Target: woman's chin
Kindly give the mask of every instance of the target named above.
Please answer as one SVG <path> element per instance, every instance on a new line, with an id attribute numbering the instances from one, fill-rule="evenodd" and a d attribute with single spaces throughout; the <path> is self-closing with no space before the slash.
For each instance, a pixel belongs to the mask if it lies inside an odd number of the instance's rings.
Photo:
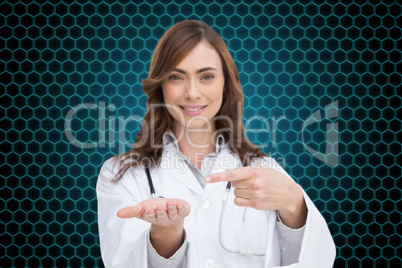
<path id="1" fill-rule="evenodd" d="M 186 132 L 197 132 L 204 133 L 213 132 L 215 128 L 214 129 L 214 125 L 209 122 L 210 121 L 206 122 L 205 121 L 201 119 L 196 119 L 198 120 L 192 120 L 192 122 L 186 122 L 181 124 L 180 129 L 181 131 Z"/>

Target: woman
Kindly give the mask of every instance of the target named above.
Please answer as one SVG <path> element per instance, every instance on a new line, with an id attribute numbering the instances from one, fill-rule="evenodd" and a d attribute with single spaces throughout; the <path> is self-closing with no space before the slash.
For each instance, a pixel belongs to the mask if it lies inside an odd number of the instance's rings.
<path id="1" fill-rule="evenodd" d="M 224 42 L 214 30 L 204 23 L 196 21 L 183 21 L 170 28 L 160 40 L 153 54 L 148 78 L 143 81 L 143 90 L 148 97 L 146 114 L 142 126 L 132 150 L 106 161 L 101 170 L 97 185 L 99 230 L 102 257 L 106 267 L 275 267 L 279 266 L 298 267 L 331 267 L 335 256 L 335 248 L 325 221 L 306 194 L 273 159 L 268 157 L 246 139 L 242 122 L 243 96 L 237 69 Z M 152 197 L 153 184 L 157 195 L 165 197 Z M 224 195 L 226 202 L 222 204 Z"/>

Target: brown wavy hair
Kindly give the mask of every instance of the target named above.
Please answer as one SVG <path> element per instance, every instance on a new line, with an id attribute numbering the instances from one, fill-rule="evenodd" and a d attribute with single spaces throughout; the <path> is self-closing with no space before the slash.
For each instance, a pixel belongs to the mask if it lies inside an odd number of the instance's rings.
<path id="1" fill-rule="evenodd" d="M 259 148 L 246 139 L 244 127 L 242 120 L 243 114 L 244 97 L 237 68 L 226 45 L 220 36 L 205 22 L 190 20 L 180 22 L 169 28 L 159 41 L 152 56 L 148 78 L 142 80 L 143 90 L 147 97 L 147 110 L 143 120 L 141 128 L 132 149 L 125 153 L 116 156 L 119 160 L 121 166 L 115 180 L 118 181 L 130 167 L 145 166 L 154 166 L 160 163 L 163 150 L 163 136 L 166 131 L 173 130 L 174 120 L 164 105 L 164 101 L 161 84 L 187 55 L 203 40 L 216 50 L 220 57 L 223 69 L 225 82 L 221 107 L 214 119 L 216 132 L 222 134 L 231 151 L 238 155 L 244 166 L 248 166 L 253 158 L 266 156 Z"/>

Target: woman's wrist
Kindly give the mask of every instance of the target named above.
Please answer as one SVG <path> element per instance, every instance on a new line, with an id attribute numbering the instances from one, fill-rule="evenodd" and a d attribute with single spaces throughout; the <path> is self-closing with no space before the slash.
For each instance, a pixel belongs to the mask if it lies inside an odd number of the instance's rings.
<path id="1" fill-rule="evenodd" d="M 294 190 L 295 191 L 289 191 L 289 197 L 292 201 L 286 204 L 283 208 L 278 210 L 279 215 L 283 224 L 284 224 L 290 228 L 295 229 L 301 228 L 305 225 L 307 216 L 307 207 L 305 203 L 304 196 L 302 190 L 300 186 L 296 184 Z"/>
<path id="2" fill-rule="evenodd" d="M 184 219 L 174 224 L 169 226 L 162 226 L 154 224 L 151 225 L 150 234 L 150 240 L 152 245 L 158 253 L 161 256 L 165 258 L 169 258 L 179 249 L 183 242 L 184 229 L 183 228 L 184 223 Z"/>
<path id="3" fill-rule="evenodd" d="M 184 219 L 183 219 L 169 226 L 163 226 L 155 224 L 151 224 L 151 230 L 150 228 L 151 235 L 151 239 L 154 238 L 155 238 L 161 235 L 165 235 L 170 233 L 173 234 L 182 233 L 183 231 Z"/>

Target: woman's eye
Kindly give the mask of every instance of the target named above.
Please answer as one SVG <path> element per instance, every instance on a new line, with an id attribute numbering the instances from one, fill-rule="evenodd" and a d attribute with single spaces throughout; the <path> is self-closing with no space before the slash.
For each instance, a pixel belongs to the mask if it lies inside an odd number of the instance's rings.
<path id="1" fill-rule="evenodd" d="M 182 79 L 181 78 L 181 77 L 174 75 L 173 75 L 168 78 L 171 80 L 177 81 Z"/>
<path id="2" fill-rule="evenodd" d="M 210 80 L 214 78 L 215 77 L 211 75 L 207 75 L 202 78 L 205 80 Z"/>

